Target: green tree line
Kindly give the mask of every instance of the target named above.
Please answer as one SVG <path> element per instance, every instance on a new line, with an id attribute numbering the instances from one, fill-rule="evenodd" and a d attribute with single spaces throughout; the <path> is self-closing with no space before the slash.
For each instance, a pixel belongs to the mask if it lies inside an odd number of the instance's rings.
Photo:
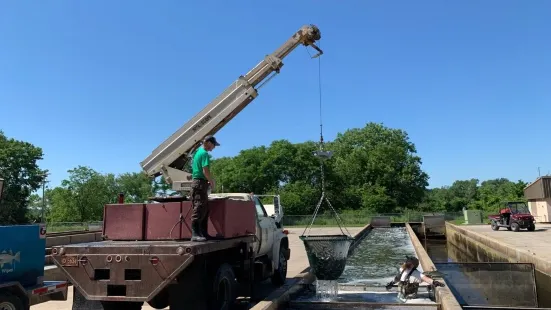
<path id="1" fill-rule="evenodd" d="M 455 181 L 451 186 L 427 189 L 429 176 L 421 167 L 422 162 L 413 143 L 404 130 L 391 128 L 375 123 L 368 123 L 364 127 L 350 129 L 338 134 L 334 140 L 325 143 L 324 148 L 333 152 L 333 156 L 323 163 L 326 193 L 335 208 L 341 212 L 356 210 L 371 214 L 390 213 L 402 213 L 408 211 L 437 212 L 458 212 L 464 207 L 492 211 L 504 200 L 523 200 L 523 189 L 527 183 L 520 181 L 514 182 L 504 178 L 481 181 L 476 179 Z M 111 173 L 103 174 L 88 166 L 79 166 L 68 170 L 68 176 L 59 186 L 47 189 L 44 199 L 36 194 L 45 178 L 46 170 L 40 169 L 37 162 L 43 158 L 42 149 L 27 142 L 8 138 L 0 130 L 0 177 L 6 179 L 4 198 L 0 203 L 0 221 L 5 224 L 24 223 L 40 220 L 42 202 L 46 204 L 45 214 L 49 222 L 73 222 L 96 221 L 102 219 L 104 204 L 116 202 L 118 193 L 125 193 L 126 202 L 143 202 L 154 195 L 174 195 L 162 177 L 151 181 L 143 172 L 130 172 L 117 175 Z M 286 215 L 311 215 L 321 195 L 321 177 L 320 160 L 312 154 L 319 148 L 319 143 L 312 141 L 292 143 L 287 140 L 276 140 L 269 145 L 255 147 L 241 151 L 235 156 L 212 159 L 212 171 L 217 183 L 216 192 L 241 192 L 263 194 L 280 194 Z"/>

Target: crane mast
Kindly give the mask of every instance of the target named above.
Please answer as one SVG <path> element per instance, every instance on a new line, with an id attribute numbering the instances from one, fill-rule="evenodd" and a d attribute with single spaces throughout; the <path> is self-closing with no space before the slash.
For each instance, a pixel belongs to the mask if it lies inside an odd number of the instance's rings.
<path id="1" fill-rule="evenodd" d="M 323 52 L 314 43 L 321 38 L 320 30 L 314 25 L 304 25 L 299 30 L 272 54 L 268 55 L 244 76 L 241 76 L 197 114 L 161 144 L 144 160 L 140 164 L 145 172 L 151 177 L 156 177 L 162 174 L 167 182 L 172 185 L 173 190 L 183 192 L 189 192 L 191 188 L 191 174 L 184 171 L 193 153 L 200 145 L 204 137 L 208 135 L 213 135 L 217 132 L 258 96 L 257 89 L 261 87 L 260 83 L 269 81 L 274 75 L 278 73 L 283 65 L 282 60 L 300 45 L 311 46 L 319 52 L 312 58 L 319 57 Z"/>

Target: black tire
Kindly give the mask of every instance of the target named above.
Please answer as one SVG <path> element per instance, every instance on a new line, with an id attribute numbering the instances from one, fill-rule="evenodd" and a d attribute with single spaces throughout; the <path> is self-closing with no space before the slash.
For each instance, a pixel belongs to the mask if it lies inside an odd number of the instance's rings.
<path id="1" fill-rule="evenodd" d="M 271 281 L 273 285 L 278 286 L 278 287 L 283 285 L 286 281 L 287 275 L 287 263 L 288 263 L 282 250 L 282 247 L 280 247 L 279 254 L 279 261 L 278 266 L 271 278 Z"/>
<path id="2" fill-rule="evenodd" d="M 492 231 L 493 230 L 495 231 L 499 230 L 499 226 L 497 225 L 496 221 L 492 221 L 491 224 Z"/>
<path id="3" fill-rule="evenodd" d="M 143 302 L 122 302 L 106 301 L 102 301 L 102 305 L 104 310 L 141 310 L 143 305 Z"/>
<path id="4" fill-rule="evenodd" d="M 507 230 L 510 231 L 513 229 L 509 226 L 508 228 L 507 226 Z"/>
<path id="5" fill-rule="evenodd" d="M 75 310 L 102 309 L 107 310 L 141 310 L 142 308 L 143 302 L 119 302 L 107 301 L 87 300 L 83 295 L 77 288 L 73 286 L 73 302 L 72 309 Z"/>
<path id="6" fill-rule="evenodd" d="M 14 295 L 7 293 L 3 293 L 1 294 L 0 295 L 0 305 L 0 309 L 13 310 L 23 310 L 25 309 L 23 301 L 18 297 Z"/>
<path id="7" fill-rule="evenodd" d="M 518 223 L 515 222 L 511 224 L 511 227 L 514 232 L 518 232 L 520 229 L 520 227 Z"/>
<path id="8" fill-rule="evenodd" d="M 529 225 L 528 230 L 529 231 L 535 231 L 535 226 L 533 223 Z"/>
<path id="9" fill-rule="evenodd" d="M 212 285 L 211 298 L 209 298 L 210 302 L 210 310 L 230 310 L 233 306 L 237 297 L 237 284 L 234 272 L 232 268 L 229 264 L 223 263 L 218 269 L 213 279 Z"/>
<path id="10" fill-rule="evenodd" d="M 104 310 L 141 310 L 143 305 L 143 302 L 124 302 L 106 301 L 102 301 L 102 305 Z"/>
<path id="11" fill-rule="evenodd" d="M 157 309 L 165 309 L 165 308 L 169 307 L 169 294 L 168 290 L 164 289 L 148 302 L 148 303 L 152 308 Z"/>

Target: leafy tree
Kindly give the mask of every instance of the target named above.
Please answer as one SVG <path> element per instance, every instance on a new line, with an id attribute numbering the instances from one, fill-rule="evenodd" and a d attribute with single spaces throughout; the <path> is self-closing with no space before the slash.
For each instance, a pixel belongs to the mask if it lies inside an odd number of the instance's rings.
<path id="1" fill-rule="evenodd" d="M 338 136 L 332 144 L 336 154 L 335 169 L 343 188 L 349 188 L 356 193 L 356 197 L 361 194 L 361 207 L 376 212 L 388 213 L 398 211 L 404 208 L 417 206 L 423 199 L 428 181 L 428 175 L 421 168 L 421 159 L 416 154 L 416 149 L 413 143 L 409 141 L 407 133 L 402 130 L 389 128 L 379 124 L 369 123 L 363 128 L 350 129 Z"/>
<path id="2" fill-rule="evenodd" d="M 62 181 L 61 187 L 56 188 L 50 192 L 50 198 L 52 205 L 51 216 L 50 220 L 56 222 L 73 221 L 84 222 L 101 220 L 103 213 L 103 207 L 105 203 L 116 203 L 118 189 L 113 175 L 104 176 L 89 167 L 79 166 L 69 171 L 69 178 Z"/>
<path id="3" fill-rule="evenodd" d="M 48 217 L 49 221 L 58 222 L 81 222 L 102 220 L 103 214 L 103 208 L 105 204 L 112 203 L 117 203 L 119 193 L 123 193 L 125 197 L 125 203 L 141 203 L 145 202 L 152 196 L 163 193 L 168 195 L 172 194 L 168 185 L 162 177 L 157 180 L 152 180 L 145 174 L 141 172 L 124 173 L 117 176 L 110 173 L 106 174 L 102 174 L 89 167 L 79 166 L 69 171 L 69 175 L 68 179 L 62 181 L 61 186 L 47 192 L 47 197 L 51 204 L 51 212 Z"/>
<path id="4" fill-rule="evenodd" d="M 135 172 L 131 173 L 125 173 L 118 176 L 114 180 L 114 182 L 119 191 L 120 192 L 124 193 L 126 202 L 144 202 L 155 194 L 155 189 L 152 184 L 152 180 L 144 173 L 140 172 Z"/>
<path id="5" fill-rule="evenodd" d="M 496 212 L 502 202 L 516 200 L 525 201 L 523 190 L 527 183 L 523 182 L 524 181 L 513 182 L 505 178 L 499 178 L 497 179 L 489 180 L 482 182 L 479 188 L 480 196 L 480 207 L 485 210 Z"/>
<path id="6" fill-rule="evenodd" d="M 523 200 L 524 181 L 513 182 L 503 178 L 481 182 L 477 179 L 458 180 L 449 186 L 428 189 L 428 176 L 421 168 L 421 159 L 405 131 L 386 127 L 381 124 L 369 123 L 362 128 L 350 129 L 337 135 L 336 139 L 325 143 L 325 148 L 334 152 L 333 157 L 323 162 L 326 195 L 338 211 L 349 210 L 361 210 L 370 213 L 398 213 L 407 210 L 416 210 L 424 212 L 460 212 L 464 207 L 495 211 L 501 201 L 508 200 Z M 280 194 L 286 215 L 311 215 L 322 194 L 320 162 L 312 153 L 320 147 L 314 140 L 295 144 L 285 139 L 273 141 L 269 146 L 258 146 L 239 152 L 236 156 L 213 159 L 211 170 L 217 182 L 216 192 L 253 192 L 259 194 Z M 127 202 L 143 202 L 153 195 L 171 196 L 179 193 L 172 191 L 162 176 L 154 180 L 149 179 L 144 173 L 101 174 L 88 167 L 80 166 L 69 171 L 69 178 L 63 181 L 61 186 L 47 192 L 48 207 L 48 218 L 52 221 L 89 221 L 102 219 L 103 204 L 116 202 L 117 193 L 124 192 Z M 325 202 L 319 213 L 331 212 Z"/>
<path id="7" fill-rule="evenodd" d="M 350 130 L 338 136 L 335 141 L 326 143 L 326 149 L 335 151 L 334 157 L 324 162 L 324 173 L 326 184 L 326 193 L 336 209 L 366 209 L 375 212 L 392 212 L 400 208 L 414 206 L 421 202 L 424 196 L 428 177 L 420 168 L 420 158 L 415 155 L 415 147 L 408 139 L 407 134 L 400 130 L 386 128 L 381 125 L 370 123 L 363 128 Z M 319 159 L 314 156 L 313 152 L 318 149 L 318 143 L 311 141 L 293 144 L 286 140 L 275 140 L 268 146 L 261 146 L 241 151 L 237 156 L 220 158 L 213 161 L 213 172 L 218 184 L 218 191 L 235 191 L 239 192 L 272 193 L 280 192 L 287 209 L 285 214 L 310 214 L 321 195 L 321 175 Z"/>
<path id="8" fill-rule="evenodd" d="M 2 199 L 0 202 L 0 224 L 22 224 L 28 222 L 28 208 L 32 192 L 39 188 L 44 180 L 46 171 L 39 168 L 37 162 L 43 159 L 43 153 L 41 148 L 27 142 L 9 138 L 0 130 L 0 175 L 4 180 L 4 187 Z"/>
<path id="9" fill-rule="evenodd" d="M 496 212 L 503 202 L 508 201 L 525 201 L 523 189 L 528 184 L 521 180 L 513 182 L 505 178 L 497 178 L 499 179 L 487 180 L 479 184 L 479 180 L 475 179 L 467 180 L 457 180 L 449 187 L 444 187 L 427 190 L 427 193 L 423 202 L 420 206 L 420 210 L 425 211 L 437 211 L 460 212 L 463 208 L 484 210 L 490 212 Z"/>
<path id="10" fill-rule="evenodd" d="M 29 221 L 31 222 L 35 222 L 36 223 L 41 222 L 42 218 L 42 208 L 45 207 L 45 208 L 44 212 L 46 217 L 48 213 L 48 205 L 47 198 L 44 202 L 47 205 L 43 205 L 43 200 L 41 196 L 35 193 L 34 193 L 30 195 L 29 199 L 28 212 L 27 216 Z"/>

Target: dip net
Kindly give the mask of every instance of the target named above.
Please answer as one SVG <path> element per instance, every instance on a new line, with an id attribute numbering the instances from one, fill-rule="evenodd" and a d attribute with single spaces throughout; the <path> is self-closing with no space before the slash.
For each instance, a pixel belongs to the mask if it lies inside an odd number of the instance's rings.
<path id="1" fill-rule="evenodd" d="M 332 152 L 324 150 L 323 131 L 321 112 L 321 62 L 318 63 L 319 76 L 318 78 L 320 97 L 320 136 L 319 149 L 312 154 L 320 159 L 321 184 L 322 194 L 315 209 L 310 225 L 306 227 L 300 239 L 303 241 L 311 270 L 318 280 L 336 280 L 341 276 L 345 268 L 349 250 L 354 238 L 344 232 L 342 222 L 338 214 L 325 194 L 324 161 L 332 157 Z M 322 204 L 325 200 L 333 212 L 343 235 L 336 235 L 332 234 L 324 235 L 307 235 L 305 232 L 311 228 Z"/>
<path id="2" fill-rule="evenodd" d="M 342 274 L 345 268 L 350 247 L 354 239 L 344 226 L 338 214 L 325 195 L 325 191 L 322 191 L 322 195 L 316 207 L 313 217 L 309 226 L 305 228 L 304 232 L 300 237 L 304 244 L 311 270 L 318 280 L 337 280 Z M 320 235 L 309 235 L 305 233 L 310 231 L 314 222 L 321 205 L 324 200 L 325 200 L 334 213 L 336 219 L 342 234 Z M 344 230 L 348 233 L 347 235 Z"/>

